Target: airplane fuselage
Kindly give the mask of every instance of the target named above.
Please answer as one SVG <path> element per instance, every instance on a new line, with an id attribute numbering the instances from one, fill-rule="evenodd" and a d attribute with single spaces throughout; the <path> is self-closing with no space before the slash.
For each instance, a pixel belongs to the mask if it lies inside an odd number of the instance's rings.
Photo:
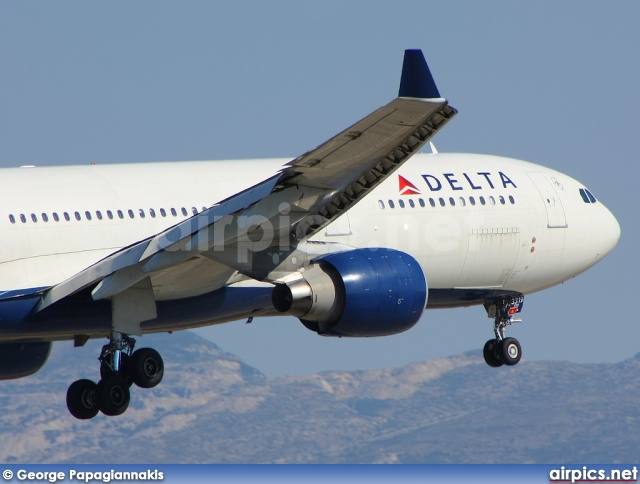
<path id="1" fill-rule="evenodd" d="M 336 248 L 388 247 L 413 255 L 424 270 L 429 286 L 428 307 L 451 307 L 482 303 L 488 294 L 509 291 L 526 294 L 558 284 L 588 269 L 610 251 L 619 239 L 619 225 L 603 204 L 585 199 L 586 187 L 565 174 L 535 164 L 494 156 L 462 154 L 418 154 L 353 208 L 310 240 Z M 0 290 L 9 292 L 54 286 L 121 248 L 156 233 L 275 173 L 287 160 L 280 159 L 162 163 L 2 169 L 0 222 L 4 238 L 0 251 Z M 208 274 L 189 275 L 194 284 L 185 283 L 177 294 L 169 281 L 153 286 L 158 301 L 198 296 L 239 280 L 235 271 L 212 271 Z M 208 317 L 205 324 L 219 322 Z"/>

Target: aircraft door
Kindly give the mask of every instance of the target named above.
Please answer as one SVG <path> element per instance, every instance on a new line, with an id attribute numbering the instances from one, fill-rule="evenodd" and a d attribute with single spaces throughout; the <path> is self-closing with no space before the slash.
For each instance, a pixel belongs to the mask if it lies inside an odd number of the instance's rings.
<path id="1" fill-rule="evenodd" d="M 527 174 L 534 183 L 544 202 L 548 218 L 548 228 L 566 228 L 568 227 L 564 210 L 562 203 L 554 187 L 542 173 L 536 172 L 528 172 Z"/>

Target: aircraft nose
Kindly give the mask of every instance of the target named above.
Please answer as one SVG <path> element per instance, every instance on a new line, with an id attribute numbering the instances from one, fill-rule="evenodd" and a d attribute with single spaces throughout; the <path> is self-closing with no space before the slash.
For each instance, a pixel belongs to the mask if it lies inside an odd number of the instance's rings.
<path id="1" fill-rule="evenodd" d="M 621 228 L 616 218 L 603 204 L 601 207 L 603 211 L 600 222 L 596 229 L 599 234 L 599 249 L 598 258 L 601 258 L 611 252 L 618 242 L 621 234 Z"/>

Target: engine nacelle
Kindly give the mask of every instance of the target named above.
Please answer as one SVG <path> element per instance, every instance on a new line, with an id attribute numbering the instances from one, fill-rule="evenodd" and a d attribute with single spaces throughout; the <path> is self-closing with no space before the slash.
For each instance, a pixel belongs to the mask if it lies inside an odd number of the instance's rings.
<path id="1" fill-rule="evenodd" d="M 0 344 L 0 380 L 5 380 L 21 378 L 32 374 L 38 371 L 47 362 L 51 347 L 51 342 L 6 342 Z"/>
<path id="2" fill-rule="evenodd" d="M 305 326 L 321 335 L 330 336 L 364 337 L 389 335 L 406 331 L 417 322 L 426 306 L 428 289 L 426 280 L 421 267 L 413 257 L 403 252 L 392 249 L 377 248 L 373 249 L 359 249 L 326 255 L 318 258 L 295 279 L 284 284 L 277 284 L 272 293 L 272 303 L 279 312 L 298 317 Z"/>

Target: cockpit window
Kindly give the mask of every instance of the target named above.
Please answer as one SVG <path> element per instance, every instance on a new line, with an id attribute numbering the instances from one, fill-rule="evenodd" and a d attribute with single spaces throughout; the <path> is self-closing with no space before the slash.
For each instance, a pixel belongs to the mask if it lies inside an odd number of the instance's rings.
<path id="1" fill-rule="evenodd" d="M 586 190 L 588 189 L 581 188 L 579 191 L 582 198 L 585 203 L 596 203 L 597 201 L 590 191 Z"/>
<path id="2" fill-rule="evenodd" d="M 590 203 L 589 199 L 586 193 L 585 189 L 582 189 L 582 187 L 579 191 L 582 198 L 585 203 Z"/>

